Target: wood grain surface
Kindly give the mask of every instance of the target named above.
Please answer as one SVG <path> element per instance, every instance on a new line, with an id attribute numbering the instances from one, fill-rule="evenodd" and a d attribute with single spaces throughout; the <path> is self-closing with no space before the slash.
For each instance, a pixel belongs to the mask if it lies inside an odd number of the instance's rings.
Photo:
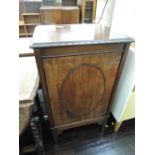
<path id="1" fill-rule="evenodd" d="M 79 8 L 77 7 L 66 7 L 58 6 L 54 7 L 44 6 L 40 8 L 41 22 L 43 24 L 72 24 L 79 23 Z"/>
<path id="2" fill-rule="evenodd" d="M 120 32 L 116 31 L 110 32 L 109 28 L 103 25 L 97 24 L 65 24 L 63 25 L 47 25 L 37 26 L 32 39 L 31 46 L 34 50 L 37 63 L 45 100 L 47 106 L 50 123 L 54 139 L 56 139 L 57 135 L 63 130 L 88 124 L 95 123 L 103 124 L 101 125 L 104 130 L 104 124 L 109 116 L 111 101 L 115 92 L 122 70 L 130 44 L 134 40 L 126 36 Z"/>
<path id="3" fill-rule="evenodd" d="M 86 64 L 82 64 L 70 70 L 66 76 L 61 86 L 60 91 L 60 101 L 62 105 L 62 106 L 65 110 L 65 111 L 71 115 L 76 116 L 88 114 L 94 110 L 102 100 L 103 99 L 104 91 L 104 82 L 105 82 L 103 73 L 102 72 L 99 68 L 94 65 Z"/>
<path id="4" fill-rule="evenodd" d="M 104 54 L 99 54 L 79 56 L 74 56 L 51 58 L 47 59 L 43 59 L 43 67 L 45 72 L 45 76 L 47 84 L 49 95 L 54 121 L 55 126 L 90 119 L 90 118 L 101 117 L 106 114 L 107 108 L 111 94 L 118 68 L 121 57 L 121 53 L 106 53 Z"/>

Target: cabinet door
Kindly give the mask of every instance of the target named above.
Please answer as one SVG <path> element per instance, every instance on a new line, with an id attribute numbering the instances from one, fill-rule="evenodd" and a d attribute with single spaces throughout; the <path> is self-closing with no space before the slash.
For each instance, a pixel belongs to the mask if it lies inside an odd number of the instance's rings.
<path id="1" fill-rule="evenodd" d="M 82 121 L 87 120 L 92 118 L 103 117 L 106 113 L 112 91 L 120 61 L 121 57 L 121 53 L 117 52 L 117 53 L 94 54 L 90 55 L 74 56 L 47 58 L 42 60 L 46 79 L 52 113 L 55 126 L 59 125 L 63 125 L 69 123 Z"/>

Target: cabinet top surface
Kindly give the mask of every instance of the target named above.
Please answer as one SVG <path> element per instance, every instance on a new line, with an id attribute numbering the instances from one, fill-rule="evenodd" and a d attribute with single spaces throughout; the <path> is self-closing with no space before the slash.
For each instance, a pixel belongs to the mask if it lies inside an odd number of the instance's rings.
<path id="1" fill-rule="evenodd" d="M 49 47 L 64 46 L 81 45 L 98 44 L 126 42 L 131 42 L 134 40 L 133 39 L 125 35 L 123 35 L 119 32 L 115 30 L 110 32 L 110 31 L 109 27 L 104 26 L 100 24 L 67 24 L 63 25 L 40 25 L 36 27 L 34 32 L 30 47 L 33 48 L 42 48 Z"/>

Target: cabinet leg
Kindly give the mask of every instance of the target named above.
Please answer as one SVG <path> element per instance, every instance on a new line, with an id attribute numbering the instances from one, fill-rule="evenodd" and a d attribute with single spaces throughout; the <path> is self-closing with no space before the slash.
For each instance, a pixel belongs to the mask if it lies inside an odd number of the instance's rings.
<path id="1" fill-rule="evenodd" d="M 54 143 L 57 144 L 58 142 L 58 135 L 59 135 L 57 131 L 55 130 L 52 131 L 52 132 Z"/>
<path id="2" fill-rule="evenodd" d="M 114 127 L 114 131 L 117 132 L 118 132 L 119 129 L 123 122 L 116 122 Z"/>
<path id="3" fill-rule="evenodd" d="M 102 124 L 101 136 L 105 135 L 104 134 L 106 123 L 107 125 L 108 118 L 106 118 Z"/>
<path id="4" fill-rule="evenodd" d="M 53 139 L 55 144 L 59 143 L 58 142 L 58 137 L 61 133 L 62 134 L 63 131 L 58 129 L 53 129 L 55 130 L 52 130 Z"/>

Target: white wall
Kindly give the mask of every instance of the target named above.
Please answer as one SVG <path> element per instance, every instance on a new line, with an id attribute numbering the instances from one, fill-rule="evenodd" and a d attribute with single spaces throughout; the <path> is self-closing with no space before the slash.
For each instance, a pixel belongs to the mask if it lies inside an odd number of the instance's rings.
<path id="1" fill-rule="evenodd" d="M 116 92 L 114 98 L 111 109 L 111 111 L 117 122 L 120 122 L 123 114 L 127 105 L 127 102 L 130 95 L 134 86 L 135 82 L 135 51 L 134 49 L 130 49 L 127 56 L 122 73 L 120 78 Z"/>
<path id="2" fill-rule="evenodd" d="M 113 19 L 112 24 L 111 30 L 113 29 L 117 29 L 122 31 L 121 32 L 128 35 L 132 37 L 135 37 L 135 15 L 134 0 L 116 0 L 114 11 Z"/>
<path id="3" fill-rule="evenodd" d="M 113 115 L 117 121 L 118 122 L 120 121 L 127 104 L 128 99 L 131 92 L 135 83 L 135 79 L 134 75 L 135 69 L 135 58 L 134 49 L 130 49 L 121 75 L 120 80 L 118 84 L 117 90 L 114 98 L 111 110 Z M 115 5 L 114 11 L 112 24 L 111 28 L 111 32 L 114 30 L 120 31 L 122 33 L 131 37 L 135 38 L 135 15 L 134 0 L 116 0 Z"/>
<path id="4" fill-rule="evenodd" d="M 108 27 L 111 26 L 113 15 L 115 3 L 115 0 L 108 0 L 108 4 L 107 2 L 106 8 L 105 5 L 107 1 L 107 0 L 97 0 L 97 4 L 96 15 L 96 21 L 94 22 L 98 22 L 100 20 L 104 6 L 105 8 L 104 12 L 103 14 L 101 22 Z"/>

